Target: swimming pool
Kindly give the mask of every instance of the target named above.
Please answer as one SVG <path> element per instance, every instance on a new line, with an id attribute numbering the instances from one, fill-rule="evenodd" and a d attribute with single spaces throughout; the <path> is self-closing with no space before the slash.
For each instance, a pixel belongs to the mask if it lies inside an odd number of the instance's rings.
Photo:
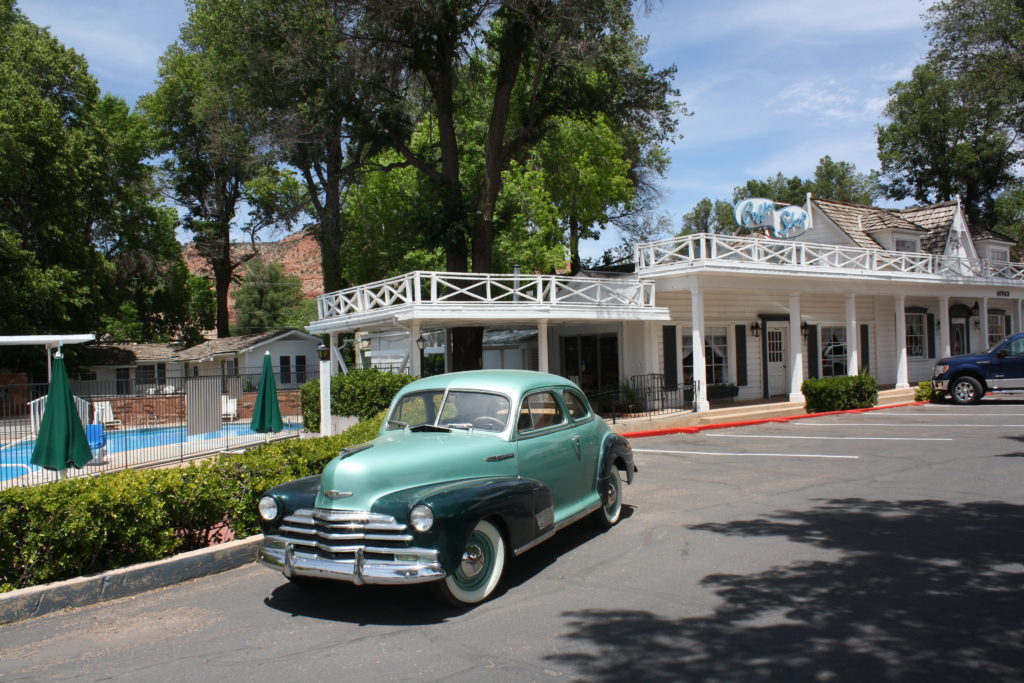
<path id="1" fill-rule="evenodd" d="M 246 423 L 224 425 L 221 430 L 189 436 L 184 426 L 146 428 L 114 431 L 107 432 L 106 455 L 110 455 L 131 451 L 142 451 L 181 444 L 181 454 L 188 454 L 220 448 L 229 448 L 236 444 L 250 443 L 265 435 L 252 431 Z M 35 439 L 26 439 L 0 449 L 0 483 L 42 469 L 29 463 L 35 443 Z M 295 431 L 300 428 L 300 424 L 284 424 L 284 431 Z M 147 461 L 144 457 L 130 464 L 141 464 Z M 164 453 L 172 457 L 174 453 Z"/>

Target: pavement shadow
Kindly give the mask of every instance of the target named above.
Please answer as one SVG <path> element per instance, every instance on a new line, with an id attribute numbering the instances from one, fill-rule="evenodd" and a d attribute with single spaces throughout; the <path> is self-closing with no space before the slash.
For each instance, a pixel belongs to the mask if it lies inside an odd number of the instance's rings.
<path id="1" fill-rule="evenodd" d="M 757 519 L 692 526 L 693 530 L 738 537 L 780 537 L 842 552 L 841 558 L 832 562 L 798 562 L 747 575 L 713 574 L 701 581 L 715 591 L 722 603 L 712 614 L 674 620 L 647 611 L 587 610 L 564 613 L 570 630 L 549 662 L 574 668 L 577 676 L 589 681 L 635 680 L 798 681 L 1018 681 L 1024 678 L 1024 506 L 987 502 L 956 504 L 932 500 L 895 501 L 844 499 L 823 501 L 811 510 L 783 511 Z"/>
<path id="2" fill-rule="evenodd" d="M 365 625 L 418 625 L 440 623 L 473 609 L 461 609 L 448 605 L 435 595 L 429 585 L 397 586 L 356 586 L 347 583 L 327 580 L 296 584 L 284 580 L 264 601 L 268 607 L 297 616 Z M 524 583 L 558 561 L 560 557 L 605 532 L 584 520 L 565 528 L 550 539 L 517 558 L 510 558 L 503 579 L 491 600 L 499 600 L 509 589 Z M 621 525 L 627 523 L 634 511 L 633 506 L 623 505 Z"/>

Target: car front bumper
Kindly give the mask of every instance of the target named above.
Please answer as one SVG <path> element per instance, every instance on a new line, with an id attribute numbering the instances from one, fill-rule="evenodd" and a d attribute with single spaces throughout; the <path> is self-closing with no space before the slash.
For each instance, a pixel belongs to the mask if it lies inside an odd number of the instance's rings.
<path id="1" fill-rule="evenodd" d="M 297 548 L 289 539 L 273 536 L 266 536 L 256 552 L 258 562 L 282 572 L 286 577 L 301 577 L 320 578 L 350 582 L 359 585 L 366 584 L 399 585 L 429 582 L 443 579 L 445 574 L 439 563 L 436 550 L 413 548 L 398 550 L 392 549 L 357 548 L 350 559 L 333 559 L 321 557 L 301 546 Z M 383 551 L 417 559 L 382 559 L 365 556 L 378 554 Z"/>
<path id="2" fill-rule="evenodd" d="M 931 380 L 932 387 L 934 391 L 939 391 L 944 392 L 948 390 L 948 386 L 949 384 L 948 380 L 935 380 Z"/>

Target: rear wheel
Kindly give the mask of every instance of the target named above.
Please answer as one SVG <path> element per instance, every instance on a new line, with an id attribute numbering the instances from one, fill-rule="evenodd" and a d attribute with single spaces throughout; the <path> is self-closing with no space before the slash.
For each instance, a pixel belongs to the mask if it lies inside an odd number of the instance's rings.
<path id="1" fill-rule="evenodd" d="M 506 560 L 506 545 L 500 532 L 492 523 L 481 519 L 475 526 L 463 551 L 458 568 L 443 580 L 434 584 L 443 599 L 456 606 L 463 607 L 479 603 L 490 597 L 501 580 Z"/>
<path id="2" fill-rule="evenodd" d="M 599 481 L 601 500 L 601 508 L 596 511 L 594 518 L 598 525 L 603 528 L 610 528 L 618 523 L 621 517 L 622 505 L 622 484 L 620 472 L 617 468 L 611 467 L 607 477 Z"/>
<path id="3" fill-rule="evenodd" d="M 954 402 L 961 405 L 979 403 L 984 393 L 980 382 L 974 378 L 969 376 L 962 376 L 955 379 L 950 386 L 950 394 Z"/>

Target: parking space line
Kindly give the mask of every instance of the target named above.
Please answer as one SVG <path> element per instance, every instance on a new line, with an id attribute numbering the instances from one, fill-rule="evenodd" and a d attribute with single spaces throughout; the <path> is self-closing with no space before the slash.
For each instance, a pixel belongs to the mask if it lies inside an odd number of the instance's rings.
<path id="1" fill-rule="evenodd" d="M 779 453 L 746 453 L 724 452 L 685 451 L 669 450 L 642 449 L 633 449 L 634 452 L 641 453 L 680 455 L 726 456 L 732 456 L 785 457 L 808 458 L 839 459 L 859 459 L 859 456 L 843 455 L 807 454 Z"/>
<path id="2" fill-rule="evenodd" d="M 931 415 L 923 414 L 919 412 L 907 412 L 905 413 L 891 412 L 887 415 L 929 417 L 962 416 L 981 417 L 1007 417 L 1011 416 L 1020 417 L 1024 416 L 1024 413 L 999 413 L 993 412 L 980 414 L 977 412 L 944 412 Z"/>
<path id="3" fill-rule="evenodd" d="M 952 441 L 954 438 L 900 437 L 873 437 L 845 436 L 803 436 L 769 435 L 733 434 L 727 432 L 706 433 L 704 436 L 726 438 L 746 438 L 769 439 L 805 439 L 828 440 L 875 440 L 898 441 Z"/>

